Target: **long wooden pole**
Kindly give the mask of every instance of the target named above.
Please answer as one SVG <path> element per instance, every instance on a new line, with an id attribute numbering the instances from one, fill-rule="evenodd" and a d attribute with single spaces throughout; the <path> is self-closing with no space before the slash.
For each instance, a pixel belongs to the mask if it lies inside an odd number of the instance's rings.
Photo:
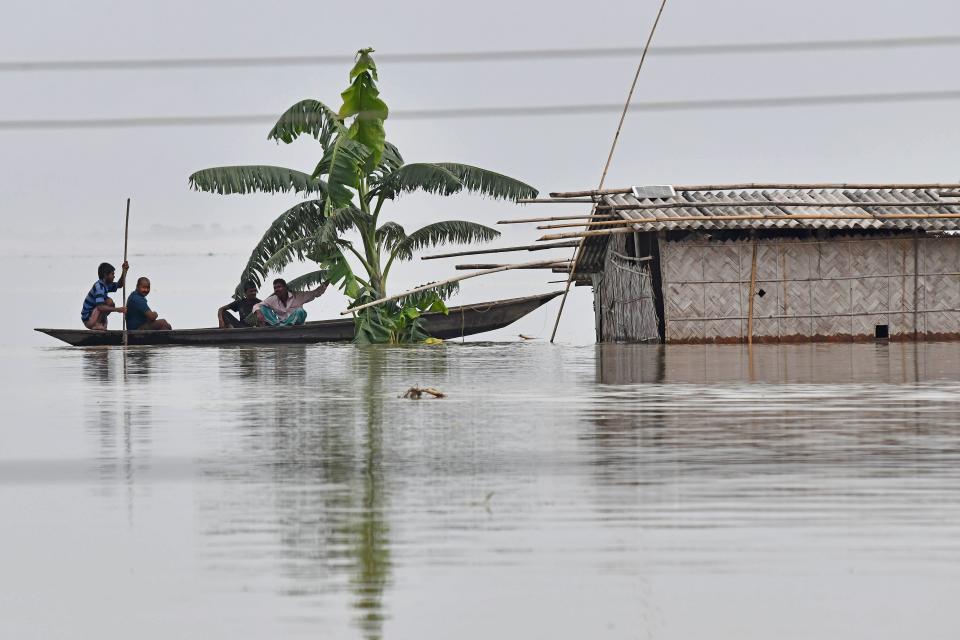
<path id="1" fill-rule="evenodd" d="M 497 224 L 519 224 L 526 223 L 545 222 L 563 220 L 601 219 L 607 219 L 612 218 L 610 214 L 593 215 L 589 214 L 582 215 L 560 216 L 553 216 L 504 220 L 497 221 Z"/>
<path id="2" fill-rule="evenodd" d="M 533 268 L 540 265 L 551 265 L 557 262 L 557 260 L 550 260 L 526 263 L 507 265 L 491 269 L 487 269 L 479 271 L 437 282 L 430 283 L 395 295 L 379 299 L 341 312 L 340 315 L 346 315 L 360 311 L 369 307 L 378 305 L 416 293 L 434 288 L 440 286 L 484 275 L 515 269 Z"/>
<path id="3" fill-rule="evenodd" d="M 547 234 L 541 237 L 536 241 L 550 241 L 577 238 L 612 235 L 634 232 L 633 225 L 638 224 L 645 224 L 675 222 L 699 222 L 708 223 L 718 221 L 762 221 L 785 222 L 805 220 L 821 220 L 825 219 L 841 221 L 854 220 L 880 221 L 901 219 L 914 220 L 960 219 L 960 214 L 879 214 L 875 215 L 853 214 L 845 216 L 835 216 L 824 214 L 809 214 L 805 215 L 773 216 L 683 216 L 671 217 L 643 218 L 626 221 L 622 227 L 570 233 Z"/>
<path id="4" fill-rule="evenodd" d="M 124 236 L 124 242 L 123 263 L 126 264 L 128 259 L 128 242 L 130 203 L 130 198 L 127 198 L 126 205 Z M 123 347 L 129 346 L 128 345 L 127 314 L 123 313 Z M 123 299 L 120 306 L 126 306 L 126 275 L 124 272 L 122 294 Z"/>
<path id="5" fill-rule="evenodd" d="M 960 183 L 809 183 L 732 183 L 726 184 L 674 185 L 675 191 L 716 191 L 762 189 L 928 189 L 932 190 L 945 189 L 960 189 Z M 552 192 L 548 194 L 554 199 L 563 199 L 609 195 L 628 194 L 632 193 L 632 188 L 618 188 L 563 192 Z"/>
<path id="6" fill-rule="evenodd" d="M 954 213 L 913 213 L 891 214 L 848 214 L 844 215 L 826 214 L 809 214 L 800 213 L 796 214 L 771 215 L 767 214 L 744 214 L 688 216 L 667 216 L 635 218 L 627 218 L 611 221 L 604 221 L 581 223 L 566 223 L 542 225 L 535 227 L 540 230 L 546 230 L 562 228 L 591 227 L 600 227 L 600 230 L 653 222 L 688 221 L 758 220 L 784 221 L 812 219 L 835 219 L 839 220 L 854 219 L 895 219 L 960 218 L 960 214 Z"/>
<path id="7" fill-rule="evenodd" d="M 654 21 L 652 25 L 628 93 L 598 186 L 598 190 L 603 189 L 605 181 L 619 138 L 629 108 L 651 43 L 668 0 L 662 0 Z M 582 255 L 585 242 L 582 241 L 575 252 L 572 265 L 555 321 L 551 336 L 550 343 L 554 342 L 571 285 L 575 281 L 576 270 Z M 596 203 L 590 215 L 596 214 Z"/>
<path id="8" fill-rule="evenodd" d="M 686 201 L 662 203 L 615 205 L 599 205 L 598 209 L 607 211 L 672 209 L 679 208 L 712 207 L 739 208 L 750 207 L 786 207 L 790 208 L 799 207 L 822 208 L 865 208 L 869 207 L 888 208 L 902 207 L 906 208 L 919 207 L 955 207 L 960 203 L 940 200 L 932 201 L 898 202 L 809 202 L 765 200 L 749 201 L 717 201 L 705 200 L 703 201 Z"/>
<path id="9" fill-rule="evenodd" d="M 751 276 L 749 292 L 748 310 L 748 345 L 752 347 L 753 329 L 754 305 L 757 269 L 757 245 L 756 238 L 753 239 L 751 266 Z"/>
<path id="10" fill-rule="evenodd" d="M 562 199 L 569 198 L 577 198 L 587 196 L 591 197 L 596 196 L 609 195 L 628 194 L 632 193 L 632 188 L 627 188 L 605 189 L 601 189 L 566 192 L 553 192 L 549 193 L 549 197 Z"/>
<path id="11" fill-rule="evenodd" d="M 427 260 L 474 255 L 523 251 L 534 251 L 573 247 L 579 244 L 577 241 L 571 241 L 547 245 L 539 244 L 494 248 L 472 250 L 422 256 L 420 260 Z"/>
<path id="12" fill-rule="evenodd" d="M 491 269 L 506 266 L 506 264 L 486 263 L 481 264 L 461 264 L 455 265 L 455 269 L 461 271 L 471 271 L 485 269 Z M 569 267 L 570 263 L 570 260 L 558 260 L 558 261 L 545 265 L 515 267 L 521 269 L 546 269 L 563 266 Z"/>

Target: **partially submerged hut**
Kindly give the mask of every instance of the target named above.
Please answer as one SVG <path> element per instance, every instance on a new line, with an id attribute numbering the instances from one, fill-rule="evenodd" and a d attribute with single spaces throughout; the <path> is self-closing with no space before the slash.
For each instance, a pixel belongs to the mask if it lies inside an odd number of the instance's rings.
<path id="1" fill-rule="evenodd" d="M 960 339 L 960 236 L 953 233 L 960 229 L 960 185 L 834 185 L 830 188 L 736 188 L 707 185 L 690 187 L 640 187 L 591 193 L 600 213 L 608 213 L 609 219 L 588 226 L 576 271 L 577 282 L 594 286 L 597 340 L 603 342 L 732 343 L 741 342 L 848 341 L 880 339 Z"/>

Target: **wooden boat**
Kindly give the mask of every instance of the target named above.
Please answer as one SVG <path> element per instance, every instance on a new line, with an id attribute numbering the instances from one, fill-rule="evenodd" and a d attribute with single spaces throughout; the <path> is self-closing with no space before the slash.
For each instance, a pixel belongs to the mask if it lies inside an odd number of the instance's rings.
<path id="1" fill-rule="evenodd" d="M 207 328 L 163 331 L 128 331 L 128 344 L 133 345 L 194 345 L 203 346 L 218 345 L 347 342 L 354 339 L 354 322 L 352 318 L 309 322 L 299 326 L 231 329 Z M 505 327 L 538 308 L 563 292 L 558 291 L 539 295 L 451 307 L 448 314 L 435 313 L 425 314 L 425 328 L 432 337 L 450 339 L 477 334 Z M 121 346 L 123 332 L 119 330 L 96 331 L 84 329 L 58 329 L 36 328 L 41 332 L 74 346 Z"/>

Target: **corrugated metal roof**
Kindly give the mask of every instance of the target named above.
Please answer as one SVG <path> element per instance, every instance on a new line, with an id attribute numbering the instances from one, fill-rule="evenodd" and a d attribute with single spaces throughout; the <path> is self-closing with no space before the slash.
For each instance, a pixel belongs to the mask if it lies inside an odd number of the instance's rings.
<path id="1" fill-rule="evenodd" d="M 641 218 L 696 218 L 689 220 L 647 222 L 637 226 L 639 230 L 760 229 L 819 228 L 841 230 L 858 230 L 871 229 L 939 231 L 960 230 L 960 218 L 895 218 L 843 219 L 837 218 L 791 219 L 792 215 L 828 215 L 832 216 L 894 214 L 960 214 L 960 198 L 941 197 L 938 190 L 924 189 L 840 189 L 822 190 L 773 189 L 758 191 L 677 191 L 676 196 L 665 198 L 638 198 L 631 194 L 602 196 L 603 203 L 611 206 L 674 205 L 668 208 L 620 209 L 615 212 L 627 220 Z M 711 220 L 714 216 L 767 216 L 762 220 Z M 832 207 L 821 205 L 863 203 L 863 206 Z M 753 206 L 730 206 L 745 202 L 772 203 Z M 870 206 L 878 203 L 908 204 L 914 206 Z M 936 206 L 917 206 L 919 203 L 943 203 Z M 791 206 L 779 206 L 775 203 L 789 202 Z M 814 207 L 802 207 L 806 204 L 819 205 Z M 690 206 L 674 206 L 687 202 Z"/>

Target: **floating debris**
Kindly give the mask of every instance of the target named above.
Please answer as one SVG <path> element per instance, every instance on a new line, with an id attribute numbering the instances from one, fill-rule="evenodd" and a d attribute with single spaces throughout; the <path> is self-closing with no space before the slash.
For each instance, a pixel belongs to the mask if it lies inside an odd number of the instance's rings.
<path id="1" fill-rule="evenodd" d="M 408 399 L 421 399 L 424 393 L 437 398 L 442 398 L 446 397 L 446 394 L 434 388 L 430 387 L 423 388 L 416 386 L 410 388 L 400 397 Z"/>

